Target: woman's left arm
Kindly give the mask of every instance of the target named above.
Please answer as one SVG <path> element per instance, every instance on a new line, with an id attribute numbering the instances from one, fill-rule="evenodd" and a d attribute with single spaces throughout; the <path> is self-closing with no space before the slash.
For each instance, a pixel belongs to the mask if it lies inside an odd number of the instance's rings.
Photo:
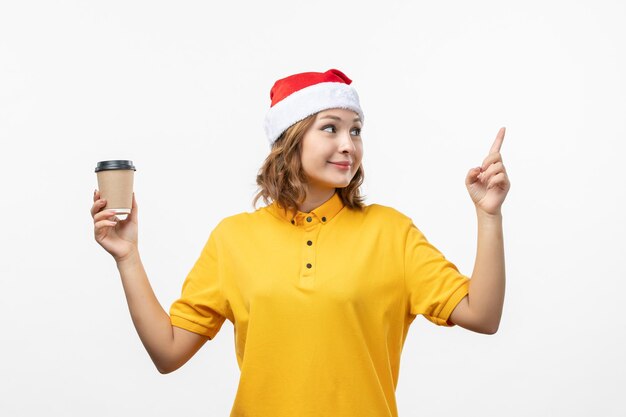
<path id="1" fill-rule="evenodd" d="M 489 153 L 481 167 L 474 168 L 469 171 L 466 178 L 466 186 L 476 207 L 478 228 L 477 253 L 474 268 L 470 282 L 469 293 L 456 307 L 450 317 L 450 321 L 463 327 L 480 333 L 493 334 L 498 329 L 502 313 L 505 290 L 505 269 L 503 235 L 501 206 L 510 188 L 510 183 L 502 161 L 500 151 L 506 128 L 501 128 L 497 135 Z"/>

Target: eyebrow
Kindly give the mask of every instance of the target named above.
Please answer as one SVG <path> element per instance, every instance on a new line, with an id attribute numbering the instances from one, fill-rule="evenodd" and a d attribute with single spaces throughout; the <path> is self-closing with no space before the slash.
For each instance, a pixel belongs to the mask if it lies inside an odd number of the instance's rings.
<path id="1" fill-rule="evenodd" d="M 328 115 L 320 118 L 319 120 L 326 119 L 331 119 L 340 121 L 343 120 L 339 117 L 330 115 Z M 356 122 L 360 122 L 362 120 L 358 117 L 357 117 L 352 121 Z"/>

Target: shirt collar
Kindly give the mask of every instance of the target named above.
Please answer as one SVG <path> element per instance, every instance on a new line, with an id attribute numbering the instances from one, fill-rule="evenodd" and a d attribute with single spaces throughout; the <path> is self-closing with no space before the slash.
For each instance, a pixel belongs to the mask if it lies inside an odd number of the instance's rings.
<path id="1" fill-rule="evenodd" d="M 338 193 L 336 191 L 331 198 L 319 206 L 308 213 L 295 210 L 285 210 L 276 202 L 274 202 L 268 206 L 268 209 L 277 217 L 297 226 L 299 225 L 326 224 L 330 222 L 345 206 Z"/>

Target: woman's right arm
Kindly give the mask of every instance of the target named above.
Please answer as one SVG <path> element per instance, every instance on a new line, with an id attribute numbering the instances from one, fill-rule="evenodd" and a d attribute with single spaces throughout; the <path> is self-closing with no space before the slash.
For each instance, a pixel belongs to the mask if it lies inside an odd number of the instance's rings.
<path id="1" fill-rule="evenodd" d="M 171 325 L 170 317 L 159 303 L 152 289 L 139 255 L 137 242 L 138 220 L 138 209 L 134 194 L 131 213 L 126 220 L 119 221 L 110 210 L 102 210 L 107 202 L 99 198 L 99 192 L 94 192 L 94 203 L 91 209 L 91 213 L 94 220 L 94 234 L 97 242 L 115 258 L 133 323 L 143 344 L 159 372 L 168 373 L 177 369 L 190 359 L 209 338 Z"/>

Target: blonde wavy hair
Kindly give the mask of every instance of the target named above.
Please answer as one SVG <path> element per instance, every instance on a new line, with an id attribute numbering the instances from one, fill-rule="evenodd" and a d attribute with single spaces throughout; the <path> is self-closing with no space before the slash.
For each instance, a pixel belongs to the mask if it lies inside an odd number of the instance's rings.
<path id="1" fill-rule="evenodd" d="M 301 146 L 304 135 L 314 122 L 317 114 L 313 114 L 289 127 L 273 144 L 270 152 L 259 171 L 256 180 L 259 189 L 253 200 L 254 208 L 261 197 L 266 205 L 276 201 L 282 208 L 289 210 L 298 210 L 298 203 L 303 202 L 306 197 L 306 187 L 307 179 L 301 164 Z M 346 187 L 336 189 L 344 205 L 352 209 L 362 210 L 365 206 L 363 197 L 359 191 L 364 179 L 364 170 L 361 164 L 351 181 Z"/>

